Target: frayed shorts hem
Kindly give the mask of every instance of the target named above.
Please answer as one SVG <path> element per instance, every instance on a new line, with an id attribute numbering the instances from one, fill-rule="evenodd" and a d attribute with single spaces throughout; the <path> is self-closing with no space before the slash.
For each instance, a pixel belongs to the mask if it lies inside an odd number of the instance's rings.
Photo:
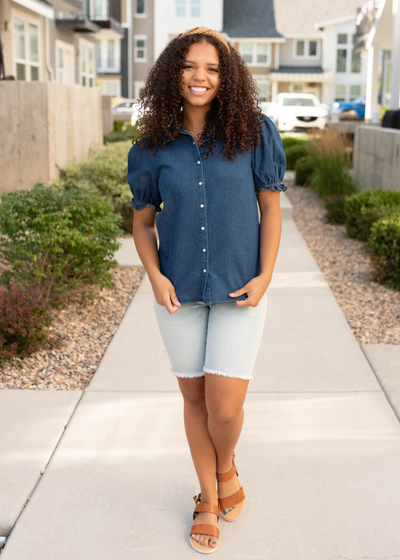
<path id="1" fill-rule="evenodd" d="M 185 373 L 177 372 L 171 369 L 171 371 L 175 376 L 185 378 L 191 378 L 200 377 L 204 376 L 204 372 L 198 373 L 193 373 L 189 374 Z"/>
<path id="2" fill-rule="evenodd" d="M 189 374 L 185 373 L 177 372 L 171 369 L 171 371 L 175 376 L 183 378 L 193 378 L 205 376 L 205 373 L 209 373 L 237 379 L 249 380 L 253 380 L 253 376 L 247 377 L 242 377 L 211 369 L 207 369 L 200 373 L 193 373 Z"/>

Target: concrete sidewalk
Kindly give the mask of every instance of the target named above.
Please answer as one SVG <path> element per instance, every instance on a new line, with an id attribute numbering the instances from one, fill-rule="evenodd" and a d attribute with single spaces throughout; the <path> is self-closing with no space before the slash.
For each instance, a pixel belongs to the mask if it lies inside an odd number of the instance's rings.
<path id="1" fill-rule="evenodd" d="M 330 289 L 292 219 L 291 206 L 284 192 L 280 198 L 285 209 L 281 245 L 268 297 L 267 318 L 258 359 L 245 403 L 245 423 L 236 451 L 238 470 L 247 497 L 245 512 L 237 523 L 219 522 L 220 546 L 215 555 L 222 559 L 321 560 L 368 557 L 400 559 L 400 488 L 397 480 L 400 469 L 400 424 L 366 357 L 368 349 L 359 347 Z M 198 484 L 184 430 L 182 399 L 157 327 L 152 302 L 152 289 L 146 275 L 87 390 L 82 393 L 2 391 L 1 397 L 15 417 L 6 424 L 13 434 L 2 448 L 0 462 L 9 480 L 15 472 L 14 486 L 0 482 L 8 497 L 2 524 L 12 532 L 1 554 L 2 560 L 145 560 L 198 558 L 188 542 Z M 128 239 L 117 257 L 121 265 L 130 265 L 136 259 L 133 241 Z M 36 452 L 14 429 L 24 414 L 24 428 L 41 452 Z M 18 519 L 16 512 L 28 490 L 32 495 Z M 44 473 L 36 485 L 35 467 Z M 36 415 L 37 420 L 30 432 L 30 419 Z M 49 411 L 42 407 L 48 401 Z"/>

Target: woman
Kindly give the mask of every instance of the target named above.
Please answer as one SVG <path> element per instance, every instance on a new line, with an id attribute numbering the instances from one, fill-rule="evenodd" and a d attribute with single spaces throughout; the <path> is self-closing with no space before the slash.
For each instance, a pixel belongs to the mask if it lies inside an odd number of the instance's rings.
<path id="1" fill-rule="evenodd" d="M 218 545 L 220 514 L 229 521 L 237 520 L 244 509 L 245 497 L 234 462 L 234 450 L 240 435 L 244 418 L 243 405 L 261 340 L 267 305 L 267 293 L 279 247 L 282 223 L 279 192 L 288 189 L 282 182 L 287 165 L 281 139 L 274 123 L 261 112 L 256 84 L 238 52 L 216 30 L 198 26 L 170 41 L 150 71 L 141 99 L 145 111 L 139 122 L 139 135 L 128 155 L 128 181 L 133 195 L 132 204 L 134 209 L 133 234 L 137 251 L 152 284 L 154 308 L 160 331 L 183 397 L 185 430 L 201 491 L 194 499 L 196 504 L 190 538 L 191 546 L 202 553 L 213 553 Z M 158 249 L 155 222 L 159 238 Z"/>

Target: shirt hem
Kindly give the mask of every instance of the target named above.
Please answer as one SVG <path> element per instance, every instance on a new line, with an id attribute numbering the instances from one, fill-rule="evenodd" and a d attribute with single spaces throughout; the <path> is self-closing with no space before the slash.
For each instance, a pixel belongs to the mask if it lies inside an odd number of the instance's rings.
<path id="1" fill-rule="evenodd" d="M 184 304 L 197 303 L 206 305 L 210 305 L 216 303 L 222 303 L 240 301 L 247 299 L 248 298 L 241 298 L 243 299 L 235 298 L 231 298 L 224 300 L 212 301 L 206 302 L 198 300 L 194 300 L 183 301 L 178 297 L 179 302 L 183 305 Z"/>

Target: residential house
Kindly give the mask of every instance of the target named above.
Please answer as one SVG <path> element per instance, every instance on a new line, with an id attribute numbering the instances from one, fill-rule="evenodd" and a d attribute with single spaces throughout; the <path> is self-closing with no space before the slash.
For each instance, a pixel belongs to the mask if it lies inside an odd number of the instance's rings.
<path id="1" fill-rule="evenodd" d="M 322 103 L 330 103 L 335 100 L 344 99 L 354 99 L 363 93 L 366 76 L 366 65 L 359 55 L 352 55 L 352 35 L 355 31 L 356 10 L 360 0 L 339 0 L 334 3 L 329 0 L 309 0 L 305 2 L 292 0 L 226 0 L 224 4 L 224 29 L 228 34 L 231 41 L 235 39 L 251 70 L 256 76 L 261 92 L 262 100 L 272 101 L 277 94 L 283 92 L 297 92 L 314 93 Z"/>
<path id="2" fill-rule="evenodd" d="M 223 20 L 223 0 L 154 0 L 154 59 L 156 59 L 169 41 L 185 31 L 191 28 L 199 26 L 205 26 L 221 31 Z"/>
<path id="3" fill-rule="evenodd" d="M 120 64 L 120 43 L 124 33 L 120 24 L 121 0 L 2 0 L 0 4 L 0 24 L 2 51 L 4 60 L 5 74 L 24 81 L 55 82 L 67 85 L 77 84 L 86 87 L 96 87 L 98 79 L 106 91 L 111 87 L 102 84 L 114 79 L 113 92 L 118 90 L 121 81 Z M 96 58 L 96 39 L 99 49 Z M 96 73 L 96 59 L 99 71 Z"/>

